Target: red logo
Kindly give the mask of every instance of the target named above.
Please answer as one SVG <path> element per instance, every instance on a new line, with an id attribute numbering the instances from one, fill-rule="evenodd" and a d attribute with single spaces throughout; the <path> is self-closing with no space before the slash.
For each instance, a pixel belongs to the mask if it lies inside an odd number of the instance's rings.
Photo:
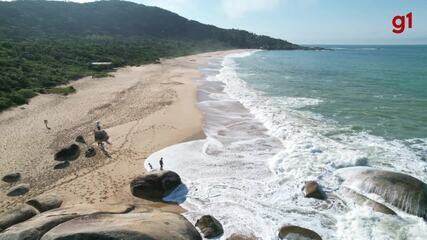
<path id="1" fill-rule="evenodd" d="M 407 21 L 407 26 L 408 28 L 412 28 L 413 26 L 413 13 L 411 12 L 407 14 L 405 15 L 407 16 L 401 16 L 399 15 L 394 17 L 392 21 L 393 29 L 392 31 L 396 34 L 400 34 L 404 32 L 406 28 L 406 23 Z"/>

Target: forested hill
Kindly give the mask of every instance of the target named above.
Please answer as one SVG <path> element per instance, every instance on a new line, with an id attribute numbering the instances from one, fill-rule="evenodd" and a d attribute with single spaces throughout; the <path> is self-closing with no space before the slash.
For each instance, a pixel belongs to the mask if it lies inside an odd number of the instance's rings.
<path id="1" fill-rule="evenodd" d="M 258 35 L 241 30 L 224 29 L 190 20 L 166 10 L 126 1 L 100 1 L 82 4 L 70 2 L 21 0 L 12 2 L 0 2 L 0 38 L 7 38 L 22 39 L 40 37 L 58 37 L 75 36 L 104 35 L 117 37 L 155 38 L 173 40 L 181 40 L 202 41 L 206 40 L 218 42 L 226 46 L 236 48 L 288 49 L 300 49 L 301 47 L 283 40 Z"/>
<path id="2" fill-rule="evenodd" d="M 106 76 L 113 68 L 129 65 L 138 65 L 156 62 L 160 58 L 173 57 L 209 51 L 237 48 L 275 49 L 285 50 L 308 49 L 282 40 L 258 35 L 240 30 L 228 30 L 186 19 L 174 13 L 162 9 L 124 1 L 101 1 L 81 4 L 72 2 L 29 0 L 7 2 L 0 1 L 0 111 L 27 103 L 30 98 L 38 94 L 51 93 L 72 93 L 74 89 L 66 88 L 62 89 L 57 86 L 82 77 L 91 75 L 97 77 Z M 110 62 L 107 66 L 98 67 L 92 62 Z"/>

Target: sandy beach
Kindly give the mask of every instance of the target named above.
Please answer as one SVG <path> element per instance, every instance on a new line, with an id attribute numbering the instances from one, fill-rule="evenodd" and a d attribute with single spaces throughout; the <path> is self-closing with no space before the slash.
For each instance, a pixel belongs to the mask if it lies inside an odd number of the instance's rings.
<path id="1" fill-rule="evenodd" d="M 126 202 L 147 207 L 159 207 L 175 211 L 182 211 L 176 206 L 150 202 L 132 197 L 129 190 L 129 181 L 144 172 L 144 160 L 153 152 L 173 144 L 204 137 L 202 130 L 203 118 L 196 106 L 197 87 L 192 80 L 203 76 L 198 68 L 207 64 L 210 59 L 226 56 L 231 51 L 221 51 L 163 60 L 158 64 L 121 68 L 114 72 L 112 77 L 94 79 L 87 77 L 71 83 L 78 91 L 74 94 L 66 96 L 52 95 L 40 95 L 32 99 L 28 105 L 6 111 L 0 114 L 0 172 L 2 176 L 12 172 L 20 172 L 22 176 L 20 183 L 29 183 L 30 191 L 22 197 L 9 197 L 5 195 L 12 185 L 1 182 L 0 211 L 4 211 L 35 196 L 48 193 L 58 193 L 64 200 L 64 206 L 82 203 L 88 204 Z M 83 135 L 88 143 L 96 148 L 98 154 L 92 158 L 85 158 L 83 154 L 67 167 L 60 169 L 53 169 L 57 163 L 53 156 L 56 151 L 72 143 L 78 135 Z M 109 133 L 112 144 L 107 146 L 108 156 L 99 151 L 94 142 L 92 134 L 96 121 L 100 121 L 102 127 Z M 44 120 L 48 120 L 49 131 L 44 124 Z M 173 159 L 165 159 L 165 166 Z M 84 154 L 85 147 L 80 145 Z"/>

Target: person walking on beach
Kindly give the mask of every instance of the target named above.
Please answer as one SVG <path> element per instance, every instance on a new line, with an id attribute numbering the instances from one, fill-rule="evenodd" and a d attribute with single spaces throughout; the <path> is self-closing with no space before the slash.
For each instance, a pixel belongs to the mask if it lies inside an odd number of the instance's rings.
<path id="1" fill-rule="evenodd" d="M 99 121 L 97 121 L 96 124 L 96 129 L 94 131 L 94 136 L 95 140 L 98 144 L 98 145 L 101 149 L 105 149 L 104 148 L 103 142 L 106 142 L 108 144 L 112 144 L 109 141 L 109 137 L 106 131 L 105 130 L 101 130 L 101 126 Z"/>
<path id="2" fill-rule="evenodd" d="M 52 128 L 48 127 L 48 120 L 44 120 L 44 123 L 46 127 L 46 129 L 50 130 Z"/>
<path id="3" fill-rule="evenodd" d="M 164 162 L 163 161 L 163 157 L 161 157 L 161 159 L 159 161 L 160 166 L 160 170 L 163 170 Z"/>

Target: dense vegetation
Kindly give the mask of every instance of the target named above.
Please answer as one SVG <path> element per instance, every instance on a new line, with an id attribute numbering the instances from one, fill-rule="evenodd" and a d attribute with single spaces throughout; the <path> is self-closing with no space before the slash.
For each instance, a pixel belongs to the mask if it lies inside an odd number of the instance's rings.
<path id="1" fill-rule="evenodd" d="M 53 87 L 87 75 L 104 76 L 111 68 L 127 65 L 136 65 L 153 62 L 162 57 L 171 57 L 211 50 L 234 48 L 293 49 L 302 49 L 301 47 L 282 40 L 257 35 L 241 30 L 227 30 L 189 20 L 162 9 L 124 1 L 104 1 L 81 4 L 69 2 L 43 1 L 16 1 L 14 2 L 0 2 L 0 111 L 12 106 L 26 103 L 28 99 L 39 93 L 72 93 L 70 89 L 58 89 Z M 108 68 L 98 69 L 91 67 L 90 62 L 113 62 Z"/>

